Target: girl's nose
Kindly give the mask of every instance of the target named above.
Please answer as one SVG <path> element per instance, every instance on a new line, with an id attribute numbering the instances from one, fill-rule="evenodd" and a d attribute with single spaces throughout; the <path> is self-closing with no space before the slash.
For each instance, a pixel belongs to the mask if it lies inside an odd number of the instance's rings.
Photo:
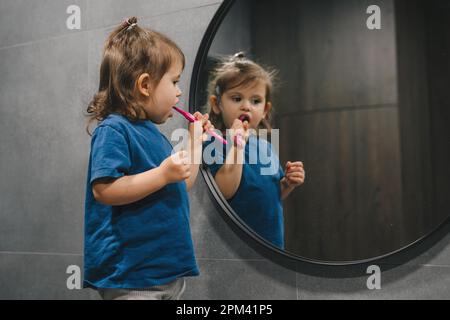
<path id="1" fill-rule="evenodd" d="M 251 110 L 250 109 L 250 102 L 246 100 L 243 100 L 242 104 L 241 105 L 241 109 L 247 111 Z"/>
<path id="2" fill-rule="evenodd" d="M 178 88 L 176 96 L 179 97 L 182 95 L 182 91 Z"/>

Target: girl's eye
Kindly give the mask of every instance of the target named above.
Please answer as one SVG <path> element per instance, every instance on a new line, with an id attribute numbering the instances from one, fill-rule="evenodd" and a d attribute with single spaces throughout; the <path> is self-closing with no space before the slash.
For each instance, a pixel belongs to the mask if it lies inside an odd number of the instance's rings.
<path id="1" fill-rule="evenodd" d="M 180 82 L 178 81 L 174 81 L 173 84 L 176 85 Z"/>
<path id="2" fill-rule="evenodd" d="M 254 99 L 253 101 L 252 99 L 252 104 L 255 105 L 261 104 L 263 102 L 259 99 Z"/>
<path id="3" fill-rule="evenodd" d="M 232 97 L 232 101 L 235 102 L 240 102 L 241 101 L 241 97 Z"/>

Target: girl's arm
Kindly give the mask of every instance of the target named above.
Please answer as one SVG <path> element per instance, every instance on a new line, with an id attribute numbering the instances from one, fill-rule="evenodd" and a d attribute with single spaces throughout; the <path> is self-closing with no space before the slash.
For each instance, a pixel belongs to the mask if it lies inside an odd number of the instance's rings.
<path id="1" fill-rule="evenodd" d="M 286 178 L 284 178 L 280 181 L 281 191 L 281 199 L 284 200 L 285 200 L 296 187 L 294 186 L 290 186 L 288 182 L 287 184 Z"/>
<path id="2" fill-rule="evenodd" d="M 302 162 L 287 162 L 285 170 L 286 173 L 284 178 L 280 181 L 281 193 L 281 200 L 285 200 L 294 189 L 299 186 L 303 184 L 305 179 L 305 171 Z"/>
<path id="3" fill-rule="evenodd" d="M 136 175 L 126 176 L 116 179 L 100 179 L 94 182 L 92 188 L 93 194 L 96 200 L 106 205 L 117 206 L 124 205 L 136 202 L 158 191 L 169 184 L 187 179 L 190 175 L 190 166 L 188 163 L 187 152 L 183 151 L 175 154 L 163 161 L 159 167 Z"/>
<path id="4" fill-rule="evenodd" d="M 232 146 L 226 158 L 225 163 L 217 172 L 215 176 L 215 180 L 220 190 L 224 196 L 226 200 L 231 199 L 236 193 L 241 181 L 242 175 L 243 165 L 244 149 Z"/>
<path id="5" fill-rule="evenodd" d="M 215 176 L 215 181 L 226 200 L 231 199 L 236 193 L 241 182 L 245 152 L 245 145 L 249 137 L 249 125 L 248 121 L 243 122 L 237 118 L 231 127 L 230 135 L 231 134 L 232 141 L 235 141 L 237 135 L 240 135 L 243 140 L 241 140 L 241 145 L 238 146 L 234 143 L 226 157 L 224 165 L 218 170 Z"/>
<path id="6" fill-rule="evenodd" d="M 190 124 L 189 129 L 190 133 L 190 137 L 188 145 L 188 155 L 191 164 L 190 169 L 191 175 L 186 181 L 188 192 L 193 186 L 197 178 L 199 170 L 199 167 L 202 161 L 202 152 L 204 136 L 205 132 L 210 129 L 214 129 L 209 120 L 209 115 L 207 114 L 203 115 L 199 112 L 195 112 L 194 116 L 198 121 L 194 123 Z"/>
<path id="7" fill-rule="evenodd" d="M 193 151 L 190 146 L 189 144 L 188 150 L 190 151 L 189 154 L 189 159 L 191 159 L 190 170 L 191 174 L 189 178 L 186 180 L 187 190 L 190 191 L 194 185 L 196 181 L 198 175 L 200 163 L 201 162 L 202 150 L 202 146 L 201 144 L 199 145 L 195 145 Z"/>

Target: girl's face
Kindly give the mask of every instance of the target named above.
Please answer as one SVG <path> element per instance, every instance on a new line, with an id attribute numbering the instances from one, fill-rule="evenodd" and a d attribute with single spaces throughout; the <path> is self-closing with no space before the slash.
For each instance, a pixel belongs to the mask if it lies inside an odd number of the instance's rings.
<path id="1" fill-rule="evenodd" d="M 266 84 L 262 81 L 258 81 L 244 87 L 238 87 L 228 90 L 221 97 L 219 106 L 217 106 L 217 98 L 212 100 L 213 111 L 217 114 L 221 113 L 226 128 L 230 128 L 236 119 L 245 119 L 242 121 L 248 121 L 249 127 L 256 130 L 259 126 L 260 122 L 264 119 L 271 108 L 271 103 L 266 101 Z"/>
<path id="2" fill-rule="evenodd" d="M 145 86 L 146 88 L 143 92 L 140 87 L 141 93 L 145 94 L 146 98 L 144 103 L 144 107 L 151 121 L 157 124 L 161 124 L 166 122 L 168 118 L 173 116 L 173 108 L 179 101 L 179 97 L 183 94 L 178 86 L 178 85 L 182 71 L 182 65 L 180 61 L 174 62 L 168 72 L 164 75 L 159 83 L 155 88 L 149 83 Z"/>

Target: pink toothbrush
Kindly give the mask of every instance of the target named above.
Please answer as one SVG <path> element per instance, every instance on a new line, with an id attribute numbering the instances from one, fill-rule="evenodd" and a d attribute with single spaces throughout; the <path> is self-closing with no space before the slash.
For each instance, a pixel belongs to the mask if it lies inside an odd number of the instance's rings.
<path id="1" fill-rule="evenodd" d="M 197 120 L 193 115 L 179 108 L 174 106 L 173 108 L 183 116 L 190 122 L 196 122 Z M 224 144 L 227 145 L 227 141 L 220 136 L 212 130 L 210 129 L 206 131 L 212 136 L 213 136 L 219 140 Z"/>
<path id="2" fill-rule="evenodd" d="M 244 146 L 243 145 L 243 138 L 241 134 L 237 134 L 235 137 L 235 143 L 240 147 Z M 241 115 L 239 118 L 240 121 L 245 122 L 243 121 L 248 121 L 248 117 L 244 115 Z"/>

